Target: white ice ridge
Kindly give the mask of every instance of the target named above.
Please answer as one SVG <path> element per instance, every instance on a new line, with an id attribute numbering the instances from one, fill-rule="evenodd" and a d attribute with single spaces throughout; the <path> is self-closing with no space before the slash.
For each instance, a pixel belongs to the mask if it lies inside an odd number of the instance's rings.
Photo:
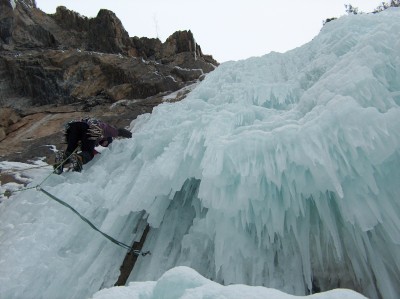
<path id="1" fill-rule="evenodd" d="M 267 299 L 362 299 L 367 298 L 351 290 L 339 289 L 309 296 L 293 296 L 274 289 L 270 289 L 263 287 L 254 287 L 243 285 L 236 285 L 222 286 L 203 277 L 195 271 L 189 268 L 181 266 L 172 269 L 166 272 L 158 281 L 140 282 L 133 282 L 125 287 L 114 287 L 109 289 L 105 289 L 95 294 L 92 299 L 176 299 Z"/>
<path id="2" fill-rule="evenodd" d="M 126 243 L 139 238 L 144 219 L 151 227 L 143 248 L 152 252 L 151 256 L 139 257 L 129 281 L 156 281 L 169 269 L 182 265 L 191 267 L 207 278 L 225 285 L 241 283 L 278 289 L 290 294 L 301 295 L 343 287 L 353 289 L 371 298 L 391 299 L 400 294 L 400 183 L 400 9 L 390 9 L 378 14 L 346 16 L 325 25 L 320 34 L 307 44 L 283 54 L 271 53 L 262 57 L 223 64 L 213 72 L 182 102 L 163 104 L 154 109 L 152 115 L 142 115 L 133 124 L 133 139 L 115 142 L 81 172 L 54 177 L 46 182 L 46 190 L 68 202 L 105 232 Z M 58 204 L 32 190 L 4 203 L 0 208 L 0 297 L 11 298 L 75 298 L 86 298 L 102 288 L 114 286 L 125 252 L 93 231 Z"/>

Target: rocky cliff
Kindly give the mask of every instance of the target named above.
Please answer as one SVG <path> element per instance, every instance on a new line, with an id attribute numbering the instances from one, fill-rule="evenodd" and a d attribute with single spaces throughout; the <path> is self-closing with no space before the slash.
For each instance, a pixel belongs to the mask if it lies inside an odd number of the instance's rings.
<path id="1" fill-rule="evenodd" d="M 141 113 L 150 112 L 154 106 L 162 102 L 165 95 L 181 90 L 189 90 L 191 86 L 203 78 L 205 74 L 213 70 L 218 64 L 211 56 L 203 54 L 190 31 L 175 32 L 163 43 L 158 39 L 130 37 L 117 16 L 111 11 L 102 9 L 95 18 L 87 18 L 64 7 L 58 7 L 55 14 L 47 14 L 38 9 L 34 0 L 0 0 L 0 159 L 25 160 L 40 156 L 50 156 L 50 151 L 42 147 L 47 144 L 61 146 L 59 137 L 62 124 L 72 118 L 90 114 L 106 120 L 117 126 L 125 126 Z M 185 92 L 177 93 L 176 101 L 183 97 Z"/>

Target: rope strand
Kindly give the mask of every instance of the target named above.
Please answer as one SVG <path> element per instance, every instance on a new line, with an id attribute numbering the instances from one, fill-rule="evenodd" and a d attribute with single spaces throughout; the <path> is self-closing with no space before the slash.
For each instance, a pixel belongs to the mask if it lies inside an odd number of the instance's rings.
<path id="1" fill-rule="evenodd" d="M 92 222 L 82 215 L 74 208 L 70 205 L 42 188 L 41 186 L 50 176 L 54 174 L 54 169 L 50 174 L 43 179 L 41 183 L 40 183 L 34 187 L 31 187 L 17 190 L 10 192 L 10 196 L 12 193 L 34 189 L 43 193 L 50 198 L 69 209 L 79 217 L 84 222 L 90 226 L 90 227 L 115 244 L 123 248 L 136 255 L 140 255 L 145 256 L 152 253 L 148 251 L 143 252 L 139 250 L 134 250 L 133 247 L 122 242 L 117 240 L 109 235 L 105 233 L 95 226 Z M 55 170 L 59 167 L 71 157 L 78 149 L 78 147 L 61 163 Z"/>
<path id="2" fill-rule="evenodd" d="M 39 185 L 35 188 L 39 191 L 40 191 L 52 199 L 71 210 L 74 213 L 83 221 L 89 225 L 92 229 L 98 232 L 103 236 L 115 244 L 129 251 L 134 253 L 136 255 L 140 255 L 144 256 L 150 254 L 151 254 L 150 251 L 143 252 L 138 250 L 134 250 L 133 247 L 126 244 L 122 242 L 117 240 L 109 235 L 105 233 L 95 226 L 92 222 L 82 215 L 74 208 L 70 205 L 62 200 L 58 198 L 42 188 Z"/>

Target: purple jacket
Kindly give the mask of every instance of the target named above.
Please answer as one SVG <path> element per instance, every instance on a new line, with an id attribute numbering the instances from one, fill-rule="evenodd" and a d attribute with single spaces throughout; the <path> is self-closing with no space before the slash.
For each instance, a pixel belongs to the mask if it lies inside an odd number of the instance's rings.
<path id="1" fill-rule="evenodd" d="M 101 128 L 103 132 L 102 136 L 103 138 L 101 139 L 106 139 L 110 137 L 116 137 L 118 136 L 118 132 L 117 128 L 114 127 L 105 123 L 100 121 L 99 125 Z"/>

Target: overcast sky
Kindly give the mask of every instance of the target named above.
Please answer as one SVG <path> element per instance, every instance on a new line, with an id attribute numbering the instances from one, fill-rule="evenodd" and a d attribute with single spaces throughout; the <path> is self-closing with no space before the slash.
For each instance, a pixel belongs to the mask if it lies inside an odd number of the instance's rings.
<path id="1" fill-rule="evenodd" d="M 54 13 L 57 6 L 64 6 L 81 14 L 88 17 L 95 17 L 101 8 L 105 8 L 114 12 L 121 21 L 130 36 L 149 37 L 158 37 L 162 42 L 175 31 L 182 30 L 191 30 L 197 42 L 201 47 L 204 54 L 210 54 L 219 62 L 244 59 L 254 56 L 261 56 L 272 51 L 283 52 L 305 44 L 318 34 L 322 26 L 322 21 L 330 17 L 338 17 L 345 14 L 344 4 L 350 3 L 364 12 L 370 12 L 383 1 L 367 0 L 234 0 L 100 0 L 36 0 L 37 6 L 46 13 Z"/>

